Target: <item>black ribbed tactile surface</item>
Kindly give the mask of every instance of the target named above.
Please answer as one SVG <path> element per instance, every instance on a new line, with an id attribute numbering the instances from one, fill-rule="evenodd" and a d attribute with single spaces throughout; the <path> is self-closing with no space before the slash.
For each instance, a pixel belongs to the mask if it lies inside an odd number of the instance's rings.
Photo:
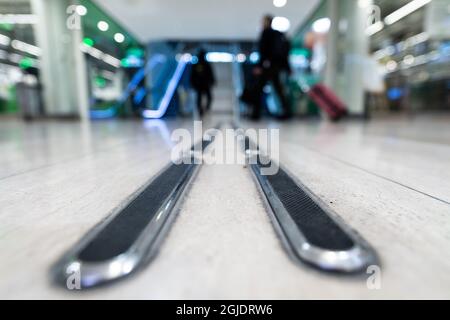
<path id="1" fill-rule="evenodd" d="M 343 251 L 351 249 L 354 245 L 353 241 L 328 215 L 314 200 L 293 181 L 286 172 L 280 169 L 277 175 L 267 176 L 267 180 L 285 208 L 310 244 L 325 249 L 335 251 Z"/>
<path id="2" fill-rule="evenodd" d="M 109 223 L 100 232 L 80 253 L 79 258 L 85 262 L 98 262 L 108 260 L 126 252 L 133 244 L 141 234 L 151 220 L 159 210 L 167 198 L 178 185 L 183 181 L 190 171 L 196 165 L 182 164 L 171 166 L 157 177 L 148 187 L 131 202 Z"/>

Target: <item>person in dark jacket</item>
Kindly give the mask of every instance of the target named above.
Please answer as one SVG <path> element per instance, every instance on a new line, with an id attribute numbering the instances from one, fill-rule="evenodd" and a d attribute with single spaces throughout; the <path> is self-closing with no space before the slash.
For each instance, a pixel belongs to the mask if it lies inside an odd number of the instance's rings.
<path id="1" fill-rule="evenodd" d="M 212 102 L 212 88 L 215 84 L 215 77 L 210 63 L 206 59 L 206 51 L 202 49 L 199 51 L 198 58 L 198 62 L 193 65 L 190 79 L 191 85 L 196 92 L 197 96 L 197 106 L 200 117 L 205 113 L 203 112 L 210 110 Z M 203 107 L 203 97 L 206 97 L 206 103 L 205 107 Z"/>
<path id="2" fill-rule="evenodd" d="M 282 118 L 289 118 L 291 114 L 288 101 L 280 76 L 281 72 L 286 72 L 290 73 L 289 57 L 290 45 L 284 34 L 272 28 L 272 23 L 273 17 L 267 14 L 263 19 L 263 29 L 259 41 L 259 51 L 260 59 L 258 67 L 255 70 L 255 75 L 259 78 L 256 93 L 256 104 L 253 109 L 252 118 L 256 120 L 260 118 L 262 106 L 262 101 L 263 89 L 268 82 L 271 82 L 275 91 L 279 98 L 282 105 L 283 111 Z"/>

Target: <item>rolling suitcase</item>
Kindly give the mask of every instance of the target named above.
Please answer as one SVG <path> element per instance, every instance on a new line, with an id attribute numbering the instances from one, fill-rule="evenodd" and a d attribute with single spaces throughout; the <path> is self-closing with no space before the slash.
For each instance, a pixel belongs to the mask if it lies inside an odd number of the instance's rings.
<path id="1" fill-rule="evenodd" d="M 310 89 L 307 93 L 310 98 L 318 105 L 320 109 L 327 113 L 331 120 L 337 121 L 347 114 L 347 109 L 345 105 L 335 93 L 329 88 L 322 84 L 317 84 Z"/>
<path id="2" fill-rule="evenodd" d="M 259 118 L 259 114 L 260 110 L 257 110 L 259 104 L 258 101 L 261 97 L 256 81 L 251 81 L 253 82 L 246 82 L 245 86 L 241 95 L 239 98 L 241 102 L 242 102 L 247 106 L 247 110 L 246 111 L 247 115 L 253 118 Z"/>

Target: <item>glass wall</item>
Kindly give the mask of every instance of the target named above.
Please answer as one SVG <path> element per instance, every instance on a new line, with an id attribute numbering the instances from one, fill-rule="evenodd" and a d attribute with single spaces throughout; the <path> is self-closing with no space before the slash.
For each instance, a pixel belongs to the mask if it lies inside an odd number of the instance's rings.
<path id="1" fill-rule="evenodd" d="M 332 88 L 349 107 L 349 111 L 355 115 L 365 116 L 396 112 L 420 112 L 436 110 L 449 110 L 450 64 L 450 7 L 447 0 L 365 0 L 351 1 L 330 1 L 324 0 L 316 9 L 309 19 L 297 31 L 293 39 L 292 60 L 298 81 L 307 85 L 323 82 Z"/>
<path id="2" fill-rule="evenodd" d="M 40 85 L 41 81 L 39 75 L 40 63 L 39 59 L 41 54 L 40 50 L 36 45 L 33 28 L 36 22 L 35 17 L 32 13 L 29 1 L 22 1 L 12 0 L 0 2 L 0 115 L 17 116 L 22 116 L 26 118 L 42 114 L 41 92 Z"/>

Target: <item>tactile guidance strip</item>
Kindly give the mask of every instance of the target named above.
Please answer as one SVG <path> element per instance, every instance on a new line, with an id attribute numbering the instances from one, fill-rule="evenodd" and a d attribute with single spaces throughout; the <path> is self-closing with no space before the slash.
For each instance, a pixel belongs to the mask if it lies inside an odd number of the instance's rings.
<path id="1" fill-rule="evenodd" d="M 55 266 L 53 272 L 56 276 L 56 280 L 64 286 L 70 286 L 69 281 L 79 281 L 78 285 L 83 289 L 100 285 L 127 276 L 149 261 L 156 253 L 163 236 L 174 217 L 174 210 L 199 165 L 194 162 L 195 154 L 191 152 L 189 156 L 191 161 L 180 164 L 171 164 L 159 174 L 146 186 L 141 190 L 127 203 L 119 209 L 106 220 L 89 232 L 78 245 L 65 255 Z M 211 142 L 203 141 L 200 148 L 205 150 Z M 190 150 L 194 151 L 194 147 Z"/>
<path id="2" fill-rule="evenodd" d="M 368 266 L 376 264 L 378 260 L 374 251 L 357 233 L 353 231 L 342 221 L 317 197 L 303 185 L 295 179 L 281 167 L 275 175 L 262 175 L 261 169 L 273 165 L 270 159 L 261 160 L 258 147 L 253 145 L 247 137 L 245 143 L 246 154 L 256 154 L 255 160 L 250 166 L 252 171 L 258 182 L 270 208 L 281 233 L 290 250 L 296 258 L 321 270 L 346 273 L 364 272 Z"/>

